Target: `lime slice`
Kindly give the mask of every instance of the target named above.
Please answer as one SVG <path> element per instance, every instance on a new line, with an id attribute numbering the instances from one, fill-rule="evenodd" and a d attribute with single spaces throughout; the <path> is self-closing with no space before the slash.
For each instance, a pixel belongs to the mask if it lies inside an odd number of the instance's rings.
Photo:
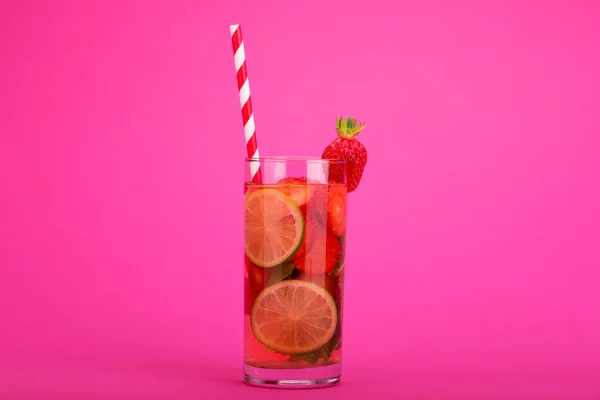
<path id="1" fill-rule="evenodd" d="M 296 280 L 286 280 L 268 287 L 262 291 L 256 299 L 251 314 L 251 325 L 256 339 L 271 349 L 284 354 L 299 354 L 316 350 L 331 340 L 337 327 L 338 317 L 335 302 L 329 293 L 321 286 L 312 282 Z"/>
<path id="2" fill-rule="evenodd" d="M 269 189 L 263 189 L 248 193 L 245 200 L 245 252 L 249 260 L 259 267 L 270 268 L 281 264 L 292 258 L 299 248 L 302 242 L 304 234 L 304 219 L 298 206 L 288 196 L 277 190 Z"/>

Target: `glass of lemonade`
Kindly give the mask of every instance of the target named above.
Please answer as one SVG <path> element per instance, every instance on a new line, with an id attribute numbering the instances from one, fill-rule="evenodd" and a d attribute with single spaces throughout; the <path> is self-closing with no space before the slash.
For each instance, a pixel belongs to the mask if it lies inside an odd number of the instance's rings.
<path id="1" fill-rule="evenodd" d="M 342 329 L 347 189 L 345 179 L 345 162 L 341 160 L 327 160 L 316 158 L 281 157 L 271 158 L 247 159 L 244 205 L 244 281 L 245 285 L 244 340 L 244 378 L 247 383 L 260 386 L 299 387 L 331 386 L 339 382 L 341 375 Z M 262 183 L 251 183 L 251 171 L 261 170 Z"/>

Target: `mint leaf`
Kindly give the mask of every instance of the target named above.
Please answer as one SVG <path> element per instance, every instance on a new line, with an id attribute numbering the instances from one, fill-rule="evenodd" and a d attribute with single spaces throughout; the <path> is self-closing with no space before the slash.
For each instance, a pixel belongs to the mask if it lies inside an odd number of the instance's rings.
<path id="1" fill-rule="evenodd" d="M 321 347 L 311 352 L 298 354 L 293 355 L 288 358 L 288 361 L 293 362 L 297 362 L 304 361 L 310 364 L 322 364 L 327 365 L 329 362 L 329 360 L 335 351 L 341 348 L 341 329 L 338 324 L 338 328 L 330 341 Z"/>
<path id="2" fill-rule="evenodd" d="M 327 355 L 326 350 L 324 346 L 320 348 L 311 352 L 298 354 L 290 356 L 289 361 L 304 361 L 310 364 L 317 364 L 321 360 L 328 356 Z"/>

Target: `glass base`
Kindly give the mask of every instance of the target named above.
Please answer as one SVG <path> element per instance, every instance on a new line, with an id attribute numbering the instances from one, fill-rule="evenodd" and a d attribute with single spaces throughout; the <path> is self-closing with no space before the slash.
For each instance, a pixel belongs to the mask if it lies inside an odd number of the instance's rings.
<path id="1" fill-rule="evenodd" d="M 340 382 L 341 376 L 341 363 L 320 367 L 296 369 L 281 369 L 259 368 L 244 364 L 244 381 L 248 384 L 255 386 L 266 387 L 289 388 L 318 388 L 334 386 Z"/>

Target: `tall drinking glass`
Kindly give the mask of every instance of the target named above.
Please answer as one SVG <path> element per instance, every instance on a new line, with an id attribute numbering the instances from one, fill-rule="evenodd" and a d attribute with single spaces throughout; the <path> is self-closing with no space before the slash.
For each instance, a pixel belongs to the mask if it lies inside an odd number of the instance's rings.
<path id="1" fill-rule="evenodd" d="M 244 326 L 244 378 L 247 383 L 260 386 L 305 387 L 330 386 L 339 382 L 341 375 L 342 329 L 347 188 L 345 184 L 345 161 L 304 158 L 281 157 L 271 158 L 247 159 L 244 205 L 245 299 Z M 261 170 L 262 180 L 260 184 L 251 182 L 252 171 Z"/>

